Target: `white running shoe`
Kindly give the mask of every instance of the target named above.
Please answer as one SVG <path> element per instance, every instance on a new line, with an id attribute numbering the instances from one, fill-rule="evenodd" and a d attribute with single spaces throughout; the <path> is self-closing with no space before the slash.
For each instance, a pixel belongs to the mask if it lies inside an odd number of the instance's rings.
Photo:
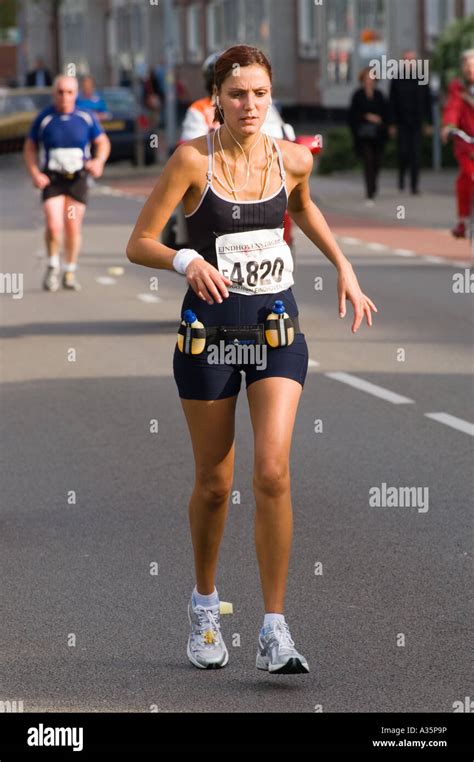
<path id="1" fill-rule="evenodd" d="M 188 616 L 191 627 L 191 631 L 188 639 L 187 654 L 189 659 L 194 666 L 203 669 L 215 669 L 223 667 L 228 663 L 229 655 L 220 631 L 220 605 L 209 607 L 198 606 L 192 607 L 192 600 L 188 605 Z"/>
<path id="2" fill-rule="evenodd" d="M 289 628 L 287 623 L 283 621 L 276 621 L 261 629 L 259 636 L 259 648 L 257 652 L 256 663 L 257 669 L 264 670 L 274 674 L 288 674 L 309 673 L 309 667 L 305 658 L 295 649 L 295 645 L 290 633 Z"/>
<path id="3" fill-rule="evenodd" d="M 75 272 L 64 271 L 62 281 L 63 288 L 70 290 L 79 291 L 81 290 L 81 285 L 78 283 Z"/>
<path id="4" fill-rule="evenodd" d="M 43 282 L 43 289 L 49 291 L 56 292 L 59 288 L 60 283 L 59 280 L 59 269 L 52 266 L 48 266 Z"/>

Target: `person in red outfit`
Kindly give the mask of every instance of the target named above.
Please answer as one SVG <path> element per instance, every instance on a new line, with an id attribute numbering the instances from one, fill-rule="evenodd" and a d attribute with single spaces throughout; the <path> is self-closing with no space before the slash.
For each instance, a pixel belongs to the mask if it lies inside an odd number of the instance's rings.
<path id="1" fill-rule="evenodd" d="M 462 79 L 454 79 L 449 86 L 448 96 L 443 112 L 441 136 L 445 144 L 449 137 L 450 130 L 455 127 L 465 132 L 470 136 L 474 136 L 474 48 L 464 52 L 462 56 Z M 458 214 L 459 220 L 457 226 L 452 230 L 453 236 L 462 238 L 466 237 L 466 231 L 471 213 L 471 205 L 473 201 L 474 171 L 474 146 L 455 136 L 454 151 L 460 170 L 456 183 Z"/>

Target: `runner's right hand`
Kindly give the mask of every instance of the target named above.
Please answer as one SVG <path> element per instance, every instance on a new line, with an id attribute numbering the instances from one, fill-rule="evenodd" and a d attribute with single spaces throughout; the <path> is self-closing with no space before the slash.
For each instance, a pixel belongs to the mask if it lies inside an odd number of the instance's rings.
<path id="1" fill-rule="evenodd" d="M 221 275 L 219 271 L 212 265 L 203 259 L 197 257 L 190 262 L 185 271 L 187 281 L 195 293 L 201 298 L 211 304 L 215 301 L 222 302 L 222 297 L 226 298 L 229 295 L 226 286 L 232 284 L 231 280 Z"/>
<path id="2" fill-rule="evenodd" d="M 51 180 L 47 175 L 41 172 L 37 172 L 33 177 L 33 184 L 41 190 L 50 184 Z"/>

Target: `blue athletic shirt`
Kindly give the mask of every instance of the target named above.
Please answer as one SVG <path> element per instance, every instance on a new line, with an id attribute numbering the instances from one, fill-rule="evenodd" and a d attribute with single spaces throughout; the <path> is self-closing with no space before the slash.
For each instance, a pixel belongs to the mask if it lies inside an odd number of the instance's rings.
<path id="1" fill-rule="evenodd" d="M 107 112 L 107 106 L 105 101 L 103 97 L 99 94 L 94 94 L 91 98 L 87 98 L 79 95 L 76 100 L 76 109 L 85 109 L 91 111 Z"/>
<path id="2" fill-rule="evenodd" d="M 33 121 L 28 136 L 32 140 L 42 149 L 40 161 L 42 171 L 47 169 L 60 172 L 75 172 L 83 168 L 84 163 L 90 158 L 90 143 L 104 132 L 95 115 L 87 111 L 75 108 L 73 112 L 66 114 L 57 111 L 54 105 L 50 105 L 41 111 Z"/>

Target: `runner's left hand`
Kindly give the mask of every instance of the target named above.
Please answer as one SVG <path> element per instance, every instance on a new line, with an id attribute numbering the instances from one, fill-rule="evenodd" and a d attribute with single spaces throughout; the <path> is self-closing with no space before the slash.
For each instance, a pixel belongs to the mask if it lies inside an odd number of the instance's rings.
<path id="1" fill-rule="evenodd" d="M 352 332 L 356 334 L 365 314 L 368 326 L 372 326 L 372 315 L 371 310 L 378 311 L 375 305 L 361 290 L 352 267 L 350 263 L 339 271 L 337 286 L 340 318 L 344 318 L 346 313 L 346 298 L 352 303 L 354 310 L 354 318 L 352 326 Z"/>

